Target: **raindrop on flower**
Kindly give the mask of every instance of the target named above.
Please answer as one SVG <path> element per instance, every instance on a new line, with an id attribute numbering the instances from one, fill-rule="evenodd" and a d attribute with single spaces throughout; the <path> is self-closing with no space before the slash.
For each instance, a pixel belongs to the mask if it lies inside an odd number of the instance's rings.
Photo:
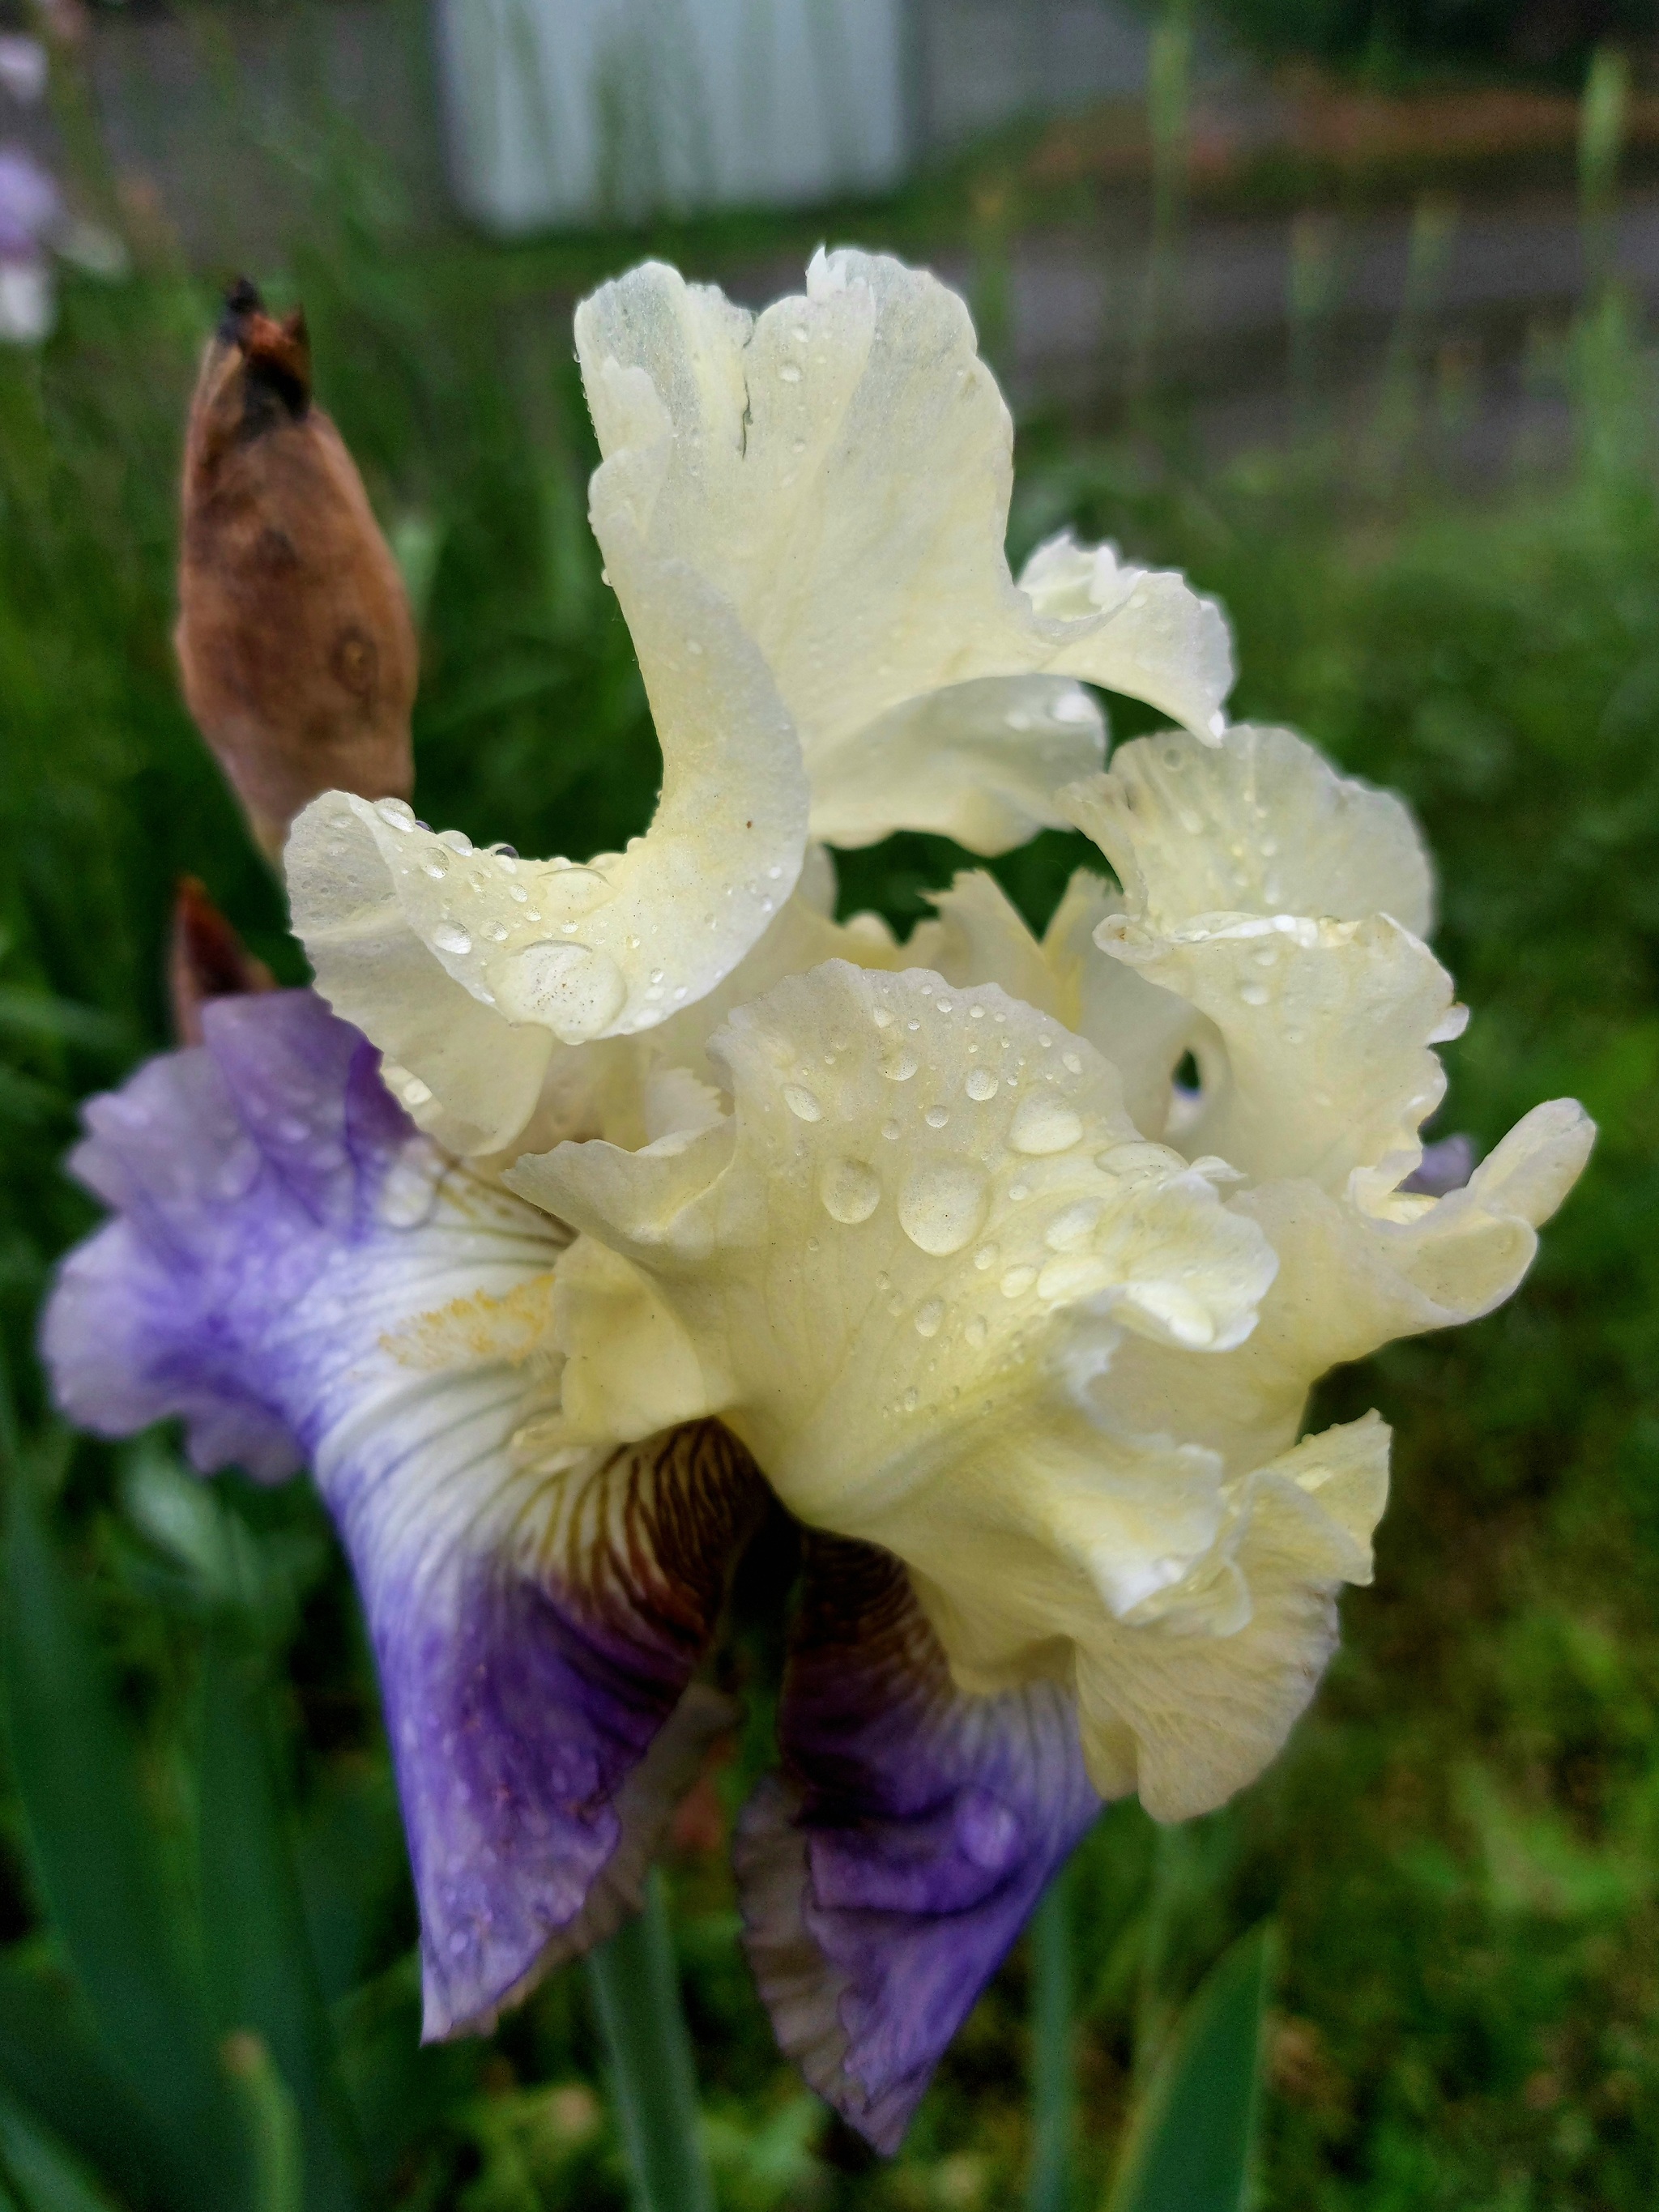
<path id="1" fill-rule="evenodd" d="M 579 1041 L 604 1029 L 620 1013 L 627 998 L 627 982 L 615 962 L 601 951 L 567 941 L 540 940 L 522 949 L 501 964 L 502 975 L 491 975 L 509 1017 L 544 1021 L 568 1041 Z"/>
<path id="2" fill-rule="evenodd" d="M 822 1118 L 822 1106 L 817 1097 L 808 1090 L 795 1084 L 784 1086 L 782 1094 L 785 1104 L 797 1118 L 805 1122 L 816 1122 Z"/>
<path id="3" fill-rule="evenodd" d="M 441 951 L 459 957 L 468 953 L 472 950 L 472 939 L 465 930 L 451 922 L 441 922 L 432 932 L 432 942 Z"/>
<path id="4" fill-rule="evenodd" d="M 941 1161 L 921 1168 L 909 1176 L 899 1196 L 898 1212 L 901 1226 L 912 1243 L 931 1256 L 945 1256 L 961 1249 L 978 1233 L 988 1208 L 989 1186 L 981 1170 L 968 1163 Z"/>
<path id="5" fill-rule="evenodd" d="M 881 1182 L 868 1164 L 846 1158 L 831 1164 L 824 1171 L 820 1182 L 820 1196 L 825 1209 L 836 1222 L 853 1226 L 868 1218 L 880 1203 Z"/>
<path id="6" fill-rule="evenodd" d="M 964 1087 L 969 1098 L 981 1103 L 994 1097 L 999 1088 L 998 1078 L 988 1069 L 975 1066 L 968 1075 Z"/>
<path id="7" fill-rule="evenodd" d="M 880 1073 L 890 1080 L 902 1083 L 908 1080 L 915 1074 L 919 1064 L 914 1054 L 900 1045 L 894 1045 L 884 1053 L 879 1063 Z"/>
<path id="8" fill-rule="evenodd" d="M 936 1297 L 925 1302 L 917 1310 L 915 1318 L 915 1328 L 922 1337 L 930 1339 L 937 1334 L 943 1322 L 945 1309 L 943 1301 Z"/>
<path id="9" fill-rule="evenodd" d="M 1075 1111 L 1052 1096 L 1031 1096 L 1022 1101 L 1012 1117 L 1007 1141 L 1013 1151 L 1030 1156 L 1046 1156 L 1066 1151 L 1076 1144 L 1082 1135 L 1082 1122 Z"/>
<path id="10" fill-rule="evenodd" d="M 1004 1297 L 1012 1299 L 1024 1296 L 1037 1280 L 1037 1271 L 1034 1266 L 1021 1264 L 1010 1268 L 1001 1278 L 1000 1287 Z"/>
<path id="11" fill-rule="evenodd" d="M 941 1105 L 935 1104 L 926 1109 L 924 1119 L 928 1127 L 937 1129 L 945 1127 L 949 1118 L 947 1109 Z"/>

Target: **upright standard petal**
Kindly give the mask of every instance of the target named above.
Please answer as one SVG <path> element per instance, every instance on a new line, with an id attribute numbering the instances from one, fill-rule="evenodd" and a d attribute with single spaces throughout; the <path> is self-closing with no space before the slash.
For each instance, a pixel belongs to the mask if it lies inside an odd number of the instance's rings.
<path id="1" fill-rule="evenodd" d="M 507 1146 L 530 1119 L 556 1048 L 650 1029 L 719 983 L 761 935 L 796 883 L 806 841 L 807 788 L 797 737 L 767 667 L 728 605 L 682 561 L 655 557 L 643 543 L 636 511 L 653 455 L 633 453 L 596 476 L 593 516 L 638 653 L 664 753 L 662 794 L 650 830 L 623 852 L 585 861 L 526 861 L 503 848 L 477 852 L 459 831 L 428 832 L 404 803 L 325 793 L 297 819 L 284 856 L 293 915 L 324 996 L 438 1099 L 451 1136 L 470 1152 Z"/>
<path id="2" fill-rule="evenodd" d="M 746 1949 L 781 2045 L 813 2087 L 881 2151 L 895 2149 L 939 2059 L 1058 1868 L 1100 1809 L 1085 1773 L 1073 1700 L 1052 1682 L 989 1698 L 963 1695 L 897 1561 L 869 1546 L 808 1534 L 779 1718 L 782 1772 L 763 1782 L 738 1823 L 736 1858 Z"/>
<path id="3" fill-rule="evenodd" d="M 1012 483 L 1012 424 L 959 299 L 930 276 L 888 258 L 845 250 L 813 258 L 804 295 L 780 301 L 757 319 L 660 264 L 647 264 L 595 294 L 577 313 L 578 354 L 605 465 L 596 480 L 596 526 L 606 471 L 623 464 L 642 487 L 637 524 L 653 550 L 706 575 L 758 642 L 802 734 L 817 836 L 850 846 L 872 842 L 899 826 L 939 830 L 985 852 L 1000 850 L 1055 821 L 1055 779 L 1098 764 L 1102 725 L 1085 694 L 1056 678 L 1079 678 L 1146 699 L 1208 735 L 1232 679 L 1230 641 L 1221 613 L 1174 575 L 1123 568 L 1109 549 L 1045 548 L 1016 585 L 1003 550 Z"/>
<path id="4" fill-rule="evenodd" d="M 1090 1777 L 1103 1793 L 1138 1787 L 1155 1810 L 1220 1801 L 1284 1737 L 1328 1650 L 1329 1599 L 1352 1547 L 1310 1543 L 1303 1655 L 1255 1674 L 1255 1724 L 1241 1733 L 1217 1711 L 1188 1731 L 1206 1755 L 1188 1758 L 1155 1698 L 1138 1699 L 1139 1664 L 1225 1703 L 1207 1643 L 1249 1626 L 1250 1600 L 1158 1604 L 1171 1591 L 1207 1591 L 1226 1560 L 1245 1560 L 1258 1486 L 1237 1490 L 1222 1454 L 1173 1425 L 1138 1428 L 1118 1417 L 1109 1378 L 1129 1345 L 1153 1346 L 1195 1372 L 1248 1338 L 1275 1268 L 1266 1239 L 1176 1152 L 1140 1141 L 1121 1109 L 1114 1073 L 1087 1045 L 991 986 L 960 992 L 924 972 L 884 976 L 831 963 L 738 1012 L 714 1048 L 735 1106 L 731 1121 L 632 1155 L 590 1144 L 519 1163 L 512 1182 L 584 1231 L 563 1274 L 557 1318 L 568 1434 L 632 1433 L 669 1419 L 719 1413 L 748 1445 L 787 1506 L 809 1525 L 881 1546 L 902 1561 L 963 1689 L 988 1693 L 1051 1679 L 1085 1686 L 1084 1743 Z"/>
<path id="5" fill-rule="evenodd" d="M 528 1978 L 607 1933 L 629 1908 L 675 1799 L 728 1709 L 690 1680 L 714 1626 L 730 1553 L 758 1498 L 756 1477 L 732 1438 L 709 1426 L 548 1458 L 533 1449 L 533 1425 L 557 1400 L 545 1332 L 552 1274 L 567 1236 L 544 1215 L 459 1169 L 412 1128 L 380 1083 L 374 1052 L 307 993 L 214 1001 L 204 1010 L 204 1047 L 152 1062 L 116 1096 L 94 1102 L 76 1169 L 117 1213 L 64 1267 L 46 1318 L 43 1348 L 64 1410 L 105 1434 L 181 1413 L 198 1468 L 239 1462 L 267 1478 L 311 1462 L 352 1560 L 376 1653 L 421 1914 L 428 2034 L 483 2025 Z"/>

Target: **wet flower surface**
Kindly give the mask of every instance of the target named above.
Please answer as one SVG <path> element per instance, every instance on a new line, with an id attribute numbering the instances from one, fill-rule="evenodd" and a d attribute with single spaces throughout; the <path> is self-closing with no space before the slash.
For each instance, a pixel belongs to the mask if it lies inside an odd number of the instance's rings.
<path id="1" fill-rule="evenodd" d="M 781 2041 L 817 2088 L 882 2148 L 895 2145 L 939 2054 L 1101 1799 L 1133 1792 L 1164 1820 L 1218 1805 L 1274 1756 L 1334 1649 L 1340 1586 L 1369 1580 L 1389 1438 L 1376 1416 L 1302 1436 L 1311 1384 L 1387 1340 L 1483 1314 L 1512 1292 L 1589 1151 L 1590 1125 L 1571 1101 L 1539 1107 L 1472 1173 L 1426 1162 L 1419 1131 L 1444 1091 L 1437 1051 L 1465 1018 L 1432 952 L 1431 867 L 1403 805 L 1339 775 L 1292 732 L 1226 724 L 1231 653 L 1220 613 L 1177 578 L 1055 539 L 1014 580 L 1004 559 L 1010 428 L 959 302 L 927 276 L 846 252 L 758 320 L 647 265 L 581 308 L 577 338 L 602 452 L 592 513 L 656 713 L 665 771 L 657 819 L 623 854 L 538 863 L 423 828 L 402 800 L 328 792 L 295 824 L 288 877 L 319 990 L 208 1000 L 198 1047 L 154 1063 L 92 1109 L 76 1169 L 114 1217 L 64 1267 L 45 1341 L 64 1408 L 106 1433 L 179 1415 L 197 1466 L 314 1471 L 355 1566 L 379 1662 L 422 1914 L 428 2033 L 483 2026 L 535 1977 L 614 1929 L 727 1705 L 701 1680 L 732 1566 L 770 1490 L 805 1532 L 775 1776 L 741 1819 L 736 1860 L 750 1954 Z M 1116 875 L 1081 871 L 1040 939 L 983 872 L 962 874 L 903 947 L 872 916 L 836 922 L 830 845 L 929 828 L 986 854 L 1062 821 L 1086 830 Z M 1140 696 L 1184 726 L 1105 756 L 1103 720 L 1079 678 Z"/>

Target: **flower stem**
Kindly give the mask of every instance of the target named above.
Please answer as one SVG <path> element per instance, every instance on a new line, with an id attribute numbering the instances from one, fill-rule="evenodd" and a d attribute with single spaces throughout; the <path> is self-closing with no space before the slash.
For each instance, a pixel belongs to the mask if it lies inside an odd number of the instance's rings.
<path id="1" fill-rule="evenodd" d="M 1026 2194 L 1026 2212 L 1068 2212 L 1073 2201 L 1075 2109 L 1073 1955 L 1070 1869 L 1066 1867 L 1054 1879 L 1032 1921 L 1033 1996 L 1031 2091 L 1032 2113 L 1032 2156 Z"/>
<path id="2" fill-rule="evenodd" d="M 612 2088 L 633 2179 L 636 2212 L 714 2212 L 714 2200 L 701 2142 L 693 2053 L 681 2001 L 666 1907 L 659 1875 L 653 1872 L 647 1885 L 644 1910 L 588 1958 L 590 1983 L 608 2051 Z"/>

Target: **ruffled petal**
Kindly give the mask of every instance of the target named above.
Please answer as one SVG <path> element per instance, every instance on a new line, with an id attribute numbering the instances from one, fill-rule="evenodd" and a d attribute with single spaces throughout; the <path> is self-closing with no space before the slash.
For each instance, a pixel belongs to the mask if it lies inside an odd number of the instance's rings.
<path id="1" fill-rule="evenodd" d="M 990 1698 L 963 1695 L 898 1562 L 871 1547 L 809 1534 L 779 1718 L 783 1771 L 763 1783 L 738 1824 L 736 1859 L 746 1950 L 781 2045 L 818 2092 L 881 2151 L 895 2150 L 939 2057 L 1030 1912 L 1046 1882 L 1094 1819 L 1100 1803 L 1085 1777 L 1073 1699 L 1052 1682 Z"/>
<path id="2" fill-rule="evenodd" d="M 1003 550 L 1012 483 L 1012 424 L 960 301 L 932 276 L 887 258 L 845 251 L 813 258 L 804 295 L 781 300 L 757 319 L 659 264 L 647 264 L 597 293 L 577 311 L 577 348 L 605 467 L 663 453 L 662 419 L 672 423 L 672 445 L 635 508 L 652 550 L 708 577 L 757 641 L 799 729 L 811 786 L 813 834 L 836 843 L 865 844 L 900 826 L 940 830 L 981 850 L 1002 849 L 1055 817 L 1048 780 L 1069 760 L 1084 774 L 1101 758 L 1099 719 L 1073 687 L 1031 688 L 1033 676 L 1083 678 L 1146 699 L 1208 732 L 1232 678 L 1225 621 L 1176 576 L 1121 568 L 1111 552 L 1049 548 L 1017 586 Z"/>
<path id="3" fill-rule="evenodd" d="M 767 667 L 727 605 L 682 562 L 653 558 L 639 536 L 631 455 L 597 472 L 592 516 L 635 643 L 664 752 L 662 797 L 650 830 L 620 854 L 599 854 L 586 863 L 525 861 L 503 850 L 476 852 L 458 831 L 433 835 L 402 802 L 324 793 L 296 821 L 284 856 L 293 915 L 323 995 L 434 1096 L 470 1152 L 505 1147 L 528 1121 L 557 1047 L 647 1030 L 719 983 L 760 936 L 797 881 L 805 846 L 807 791 L 798 740 Z"/>
<path id="4" fill-rule="evenodd" d="M 1534 1108 L 1462 1186 L 1438 1198 L 1407 1194 L 1380 1215 L 1304 1181 L 1278 1182 L 1244 1194 L 1235 1203 L 1259 1223 L 1279 1257 L 1279 1270 L 1248 1344 L 1204 1364 L 1173 1360 L 1140 1340 L 1126 1343 L 1103 1388 L 1119 1418 L 1138 1428 L 1170 1428 L 1223 1455 L 1231 1474 L 1243 1472 L 1285 1450 L 1297 1434 L 1312 1384 L 1332 1367 L 1364 1358 L 1391 1341 L 1478 1319 L 1514 1294 L 1536 1254 L 1538 1228 L 1555 1211 L 1583 1168 L 1595 1139 L 1594 1125 L 1576 1102 L 1563 1099 Z"/>
<path id="5" fill-rule="evenodd" d="M 568 1234 L 531 1206 L 465 1171 L 416 1133 L 380 1083 L 374 1050 L 307 993 L 215 1001 L 204 1011 L 205 1047 L 153 1061 L 116 1096 L 94 1102 L 76 1168 L 117 1216 L 65 1263 L 45 1321 L 43 1349 L 60 1401 L 73 1418 L 106 1434 L 182 1414 L 194 1463 L 204 1470 L 234 1459 L 269 1477 L 310 1462 L 351 1558 L 377 1656 L 421 1913 L 429 2035 L 483 2024 L 532 1975 L 608 1932 L 628 1909 L 672 1806 L 728 1708 L 690 1683 L 720 1602 L 727 1560 L 760 1492 L 736 1442 L 712 1427 L 550 1457 L 534 1449 L 536 1426 L 558 1402 L 547 1330 L 554 1276 Z"/>
<path id="6" fill-rule="evenodd" d="M 1102 847 L 1121 879 L 1128 911 L 1153 932 L 1175 931 L 1200 915 L 1223 913 L 1357 921 L 1383 913 L 1420 938 L 1431 927 L 1433 889 L 1431 863 L 1410 811 L 1394 795 L 1339 775 L 1312 745 L 1285 729 L 1237 724 L 1216 746 L 1200 746 L 1178 732 L 1137 740 L 1119 748 L 1108 774 L 1065 797 L 1065 811 Z"/>
<path id="7" fill-rule="evenodd" d="M 988 980 L 1060 1021 L 1112 1062 L 1123 1085 L 1125 1109 L 1142 1135 L 1161 1140 L 1170 1115 L 1172 1069 L 1209 1025 L 1186 1000 L 1147 981 L 1133 967 L 1099 957 L 1095 932 L 1122 911 L 1122 900 L 1101 878 L 1082 870 L 1076 872 L 1040 944 L 994 878 L 981 871 L 959 873 L 948 891 L 934 896 L 938 921 L 920 925 L 908 948 L 915 960 L 933 966 L 959 988 Z"/>
<path id="8" fill-rule="evenodd" d="M 514 1168 L 513 1184 L 586 1232 L 564 1268 L 557 1322 L 569 1434 L 630 1433 L 645 1422 L 719 1412 L 749 1445 L 787 1506 L 809 1524 L 881 1545 L 907 1563 L 964 1687 L 1000 1688 L 1064 1668 L 1066 1650 L 1182 1577 L 1213 1545 L 1226 1513 L 1218 1455 L 1158 1436 L 1132 1434 L 1096 1408 L 1087 1389 L 1132 1337 L 1191 1354 L 1243 1344 L 1273 1270 L 1265 1242 L 1180 1155 L 1139 1141 L 1122 1112 L 1112 1070 L 1085 1044 L 991 986 L 958 993 L 927 973 L 882 976 L 833 962 L 738 1012 L 714 1048 L 735 1106 L 731 1121 L 635 1154 L 571 1146 Z"/>
<path id="9" fill-rule="evenodd" d="M 1341 1583 L 1371 1581 L 1371 1534 L 1386 1503 L 1389 1431 L 1375 1415 L 1312 1437 L 1227 1488 L 1227 1512 L 1213 1546 L 1183 1577 L 1123 1622 L 1105 1623 L 1079 1652 L 1076 1688 L 1097 1778 L 1109 1783 L 1103 1754 L 1115 1747 L 1124 1787 L 1136 1789 L 1147 1811 L 1158 1820 L 1181 1820 L 1212 1808 L 1255 1778 L 1277 1753 L 1310 1699 L 1337 1641 L 1336 1593 Z"/>
<path id="10" fill-rule="evenodd" d="M 1102 917 L 1096 943 L 1146 982 L 1184 1001 L 1201 1020 L 1183 1033 L 1175 1025 L 1137 1070 L 1137 1094 L 1149 1097 L 1152 1126 L 1175 1128 L 1189 1155 L 1218 1155 L 1253 1178 L 1309 1177 L 1339 1191 L 1355 1169 L 1397 1159 L 1392 1183 L 1417 1163 L 1419 1126 L 1443 1097 L 1445 1078 L 1431 1046 L 1460 1032 L 1451 981 L 1416 933 L 1428 926 L 1432 892 L 1426 860 L 1408 811 L 1391 796 L 1339 778 L 1313 749 L 1287 732 L 1239 726 L 1212 750 L 1176 733 L 1125 746 L 1109 774 L 1066 795 L 1071 815 L 1100 842 L 1124 882 L 1127 912 Z M 1180 1051 L 1191 1048 L 1200 1062 L 1202 1097 L 1183 1102 L 1168 1088 Z"/>

